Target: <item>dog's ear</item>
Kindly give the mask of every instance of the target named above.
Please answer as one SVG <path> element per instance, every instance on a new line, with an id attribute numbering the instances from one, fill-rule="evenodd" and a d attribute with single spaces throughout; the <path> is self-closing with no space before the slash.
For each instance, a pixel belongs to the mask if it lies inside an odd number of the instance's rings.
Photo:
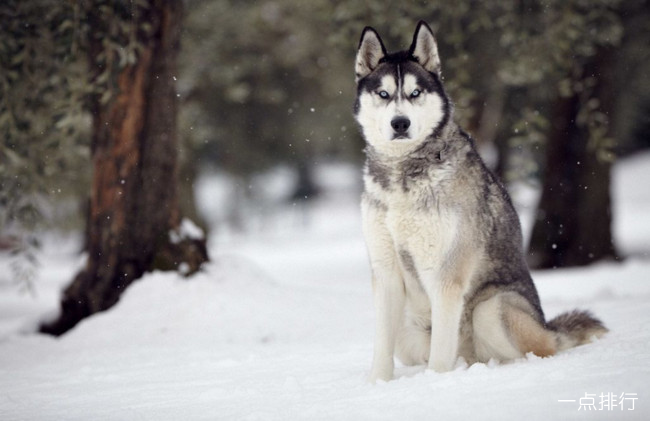
<path id="1" fill-rule="evenodd" d="M 439 74 L 441 69 L 437 46 L 432 30 L 424 21 L 420 21 L 417 26 L 409 52 L 427 71 Z"/>
<path id="2" fill-rule="evenodd" d="M 370 73 L 378 66 L 380 60 L 386 55 L 386 51 L 381 39 L 375 30 L 370 27 L 366 27 L 362 33 L 355 64 L 355 83 Z"/>

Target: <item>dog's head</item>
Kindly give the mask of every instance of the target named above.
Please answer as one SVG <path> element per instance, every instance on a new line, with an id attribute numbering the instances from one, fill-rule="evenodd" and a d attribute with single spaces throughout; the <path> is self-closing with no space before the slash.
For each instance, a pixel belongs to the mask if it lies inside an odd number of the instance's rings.
<path id="1" fill-rule="evenodd" d="M 417 26 L 411 46 L 408 50 L 390 54 L 386 50 L 382 41 L 378 34 L 373 28 L 367 27 L 363 31 L 357 54 L 355 68 L 357 87 L 357 97 L 354 109 L 355 116 L 362 129 L 366 141 L 378 151 L 393 155 L 411 150 L 431 136 L 437 136 L 450 119 L 451 105 L 442 85 L 440 75 L 440 61 L 436 44 L 432 31 L 426 23 L 421 21 Z"/>

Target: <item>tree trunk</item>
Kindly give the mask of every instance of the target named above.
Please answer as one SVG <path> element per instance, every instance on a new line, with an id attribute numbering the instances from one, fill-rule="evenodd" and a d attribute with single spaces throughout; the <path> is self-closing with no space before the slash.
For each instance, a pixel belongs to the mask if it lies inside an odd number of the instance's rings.
<path id="1" fill-rule="evenodd" d="M 528 262 L 532 268 L 551 268 L 586 265 L 605 258 L 617 258 L 611 231 L 612 213 L 611 209 L 610 186 L 611 159 L 603 159 L 603 151 L 590 141 L 587 127 L 578 123 L 580 108 L 584 103 L 576 93 L 568 97 L 558 97 L 553 108 L 552 124 L 547 145 L 544 186 L 529 247 Z M 592 97 L 599 99 L 599 109 L 608 119 L 610 134 L 614 109 L 611 71 L 613 63 L 610 53 L 601 51 L 593 62 L 586 66 L 581 78 L 582 82 L 593 77 L 595 82 Z"/>
<path id="2" fill-rule="evenodd" d="M 108 104 L 102 103 L 98 95 L 92 98 L 93 126 L 92 152 L 93 174 L 88 232 L 88 263 L 63 294 L 60 319 L 40 328 L 44 332 L 59 335 L 74 327 L 80 320 L 94 313 L 110 308 L 127 286 L 146 272 L 156 268 L 166 270 L 177 269 L 184 262 L 183 271 L 192 274 L 207 258 L 205 239 L 183 238 L 182 234 L 170 236 L 171 231 L 178 230 L 180 219 L 176 188 L 177 178 L 177 99 L 175 89 L 176 66 L 182 9 L 180 0 L 152 0 L 139 22 L 133 22 L 138 27 L 145 22 L 154 26 L 150 34 L 140 33 L 142 47 L 137 62 L 117 71 L 117 92 Z M 90 45 L 91 64 L 95 63 L 94 56 L 101 51 L 100 39 Z"/>

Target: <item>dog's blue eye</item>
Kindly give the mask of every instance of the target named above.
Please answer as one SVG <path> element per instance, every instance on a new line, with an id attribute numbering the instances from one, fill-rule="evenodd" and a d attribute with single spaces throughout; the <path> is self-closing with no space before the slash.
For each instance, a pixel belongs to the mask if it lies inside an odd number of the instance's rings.
<path id="1" fill-rule="evenodd" d="M 389 98 L 389 96 L 388 92 L 384 91 L 381 91 L 378 93 L 381 98 L 385 99 Z"/>
<path id="2" fill-rule="evenodd" d="M 417 89 L 416 89 L 411 93 L 411 97 L 413 97 L 414 98 L 419 96 L 421 92 Z"/>

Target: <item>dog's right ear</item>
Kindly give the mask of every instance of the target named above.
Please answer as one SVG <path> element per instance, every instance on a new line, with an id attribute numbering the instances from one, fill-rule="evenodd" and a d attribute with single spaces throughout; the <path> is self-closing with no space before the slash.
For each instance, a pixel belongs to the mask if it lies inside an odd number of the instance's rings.
<path id="1" fill-rule="evenodd" d="M 380 60 L 387 54 L 384 46 L 377 32 L 372 27 L 367 27 L 363 30 L 357 54 L 355 66 L 355 82 L 357 82 L 364 77 L 371 73 L 378 65 Z"/>

